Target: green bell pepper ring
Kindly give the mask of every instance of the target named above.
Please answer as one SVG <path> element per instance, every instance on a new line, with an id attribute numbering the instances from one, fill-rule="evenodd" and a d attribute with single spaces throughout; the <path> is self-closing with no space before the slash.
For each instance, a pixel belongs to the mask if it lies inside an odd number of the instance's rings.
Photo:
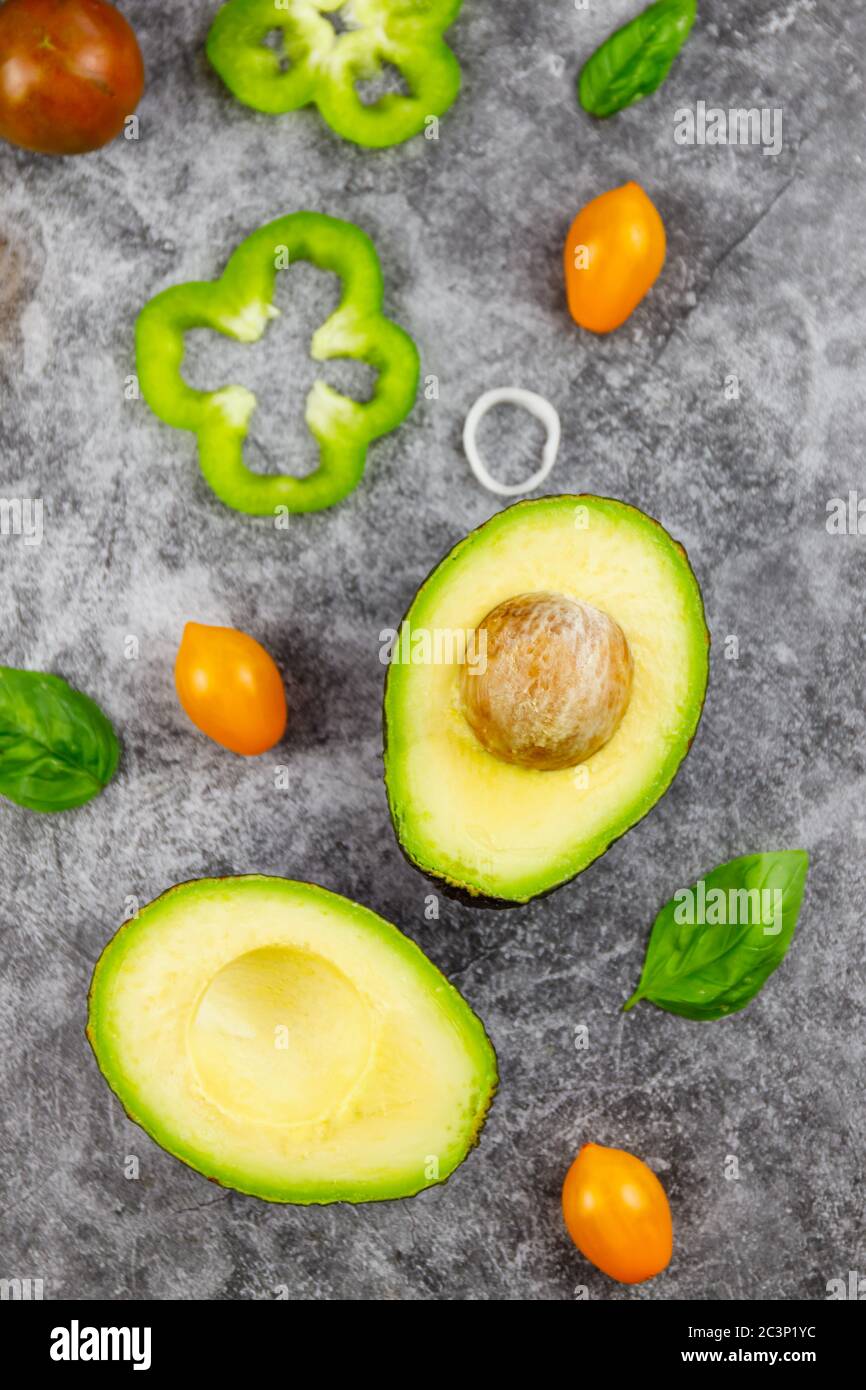
<path id="1" fill-rule="evenodd" d="M 202 473 L 218 497 L 229 507 L 253 515 L 274 514 L 279 506 L 293 512 L 316 511 L 336 504 L 356 486 L 362 476 L 369 442 L 397 427 L 414 405 L 419 377 L 419 356 L 412 338 L 381 312 L 383 285 L 378 255 L 369 237 L 356 225 L 314 212 L 295 212 L 264 225 L 238 245 L 219 280 L 181 284 L 160 292 L 145 305 L 136 322 L 136 360 L 140 389 L 151 409 L 167 424 L 196 432 Z M 181 376 L 187 331 L 207 327 L 246 344 L 257 341 L 278 311 L 272 303 L 277 270 L 300 260 L 337 274 L 343 282 L 339 306 L 312 336 L 311 355 L 317 361 L 346 357 L 369 363 L 378 373 L 372 398 L 364 403 L 349 399 L 318 379 L 308 394 L 304 419 L 319 445 L 319 467 L 306 477 L 258 474 L 244 465 L 243 448 L 256 402 L 255 394 L 238 384 L 211 391 L 192 389 Z"/>
<path id="2" fill-rule="evenodd" d="M 383 147 L 400 143 L 424 129 L 427 118 L 444 115 L 457 97 L 461 78 L 459 63 L 442 36 L 460 11 L 462 0 L 244 0 L 242 0 L 231 0 L 218 11 L 206 41 L 207 58 L 239 101 L 267 114 L 281 114 L 313 103 L 336 134 L 365 147 Z M 388 93 L 368 105 L 361 100 L 355 84 L 381 76 L 385 62 L 398 70 L 410 94 Z M 266 46 L 265 40 L 277 30 L 282 34 L 282 53 Z M 346 28 L 339 34 L 326 15 L 339 11 Z"/>

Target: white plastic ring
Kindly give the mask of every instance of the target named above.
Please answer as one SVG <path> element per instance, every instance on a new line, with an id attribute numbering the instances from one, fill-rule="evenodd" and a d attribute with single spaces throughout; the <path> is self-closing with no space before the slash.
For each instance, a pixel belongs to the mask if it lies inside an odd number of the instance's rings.
<path id="1" fill-rule="evenodd" d="M 561 434 L 560 418 L 554 406 L 538 393 L 516 387 L 503 387 L 487 391 L 478 398 L 467 415 L 463 433 L 463 445 L 471 468 L 478 481 L 492 493 L 502 496 L 516 496 L 533 491 L 547 478 L 557 457 Z M 521 406 L 541 421 L 548 433 L 542 455 L 542 462 L 538 470 L 523 482 L 516 484 L 504 484 L 490 474 L 478 450 L 476 435 L 478 424 L 487 411 L 501 402 Z"/>

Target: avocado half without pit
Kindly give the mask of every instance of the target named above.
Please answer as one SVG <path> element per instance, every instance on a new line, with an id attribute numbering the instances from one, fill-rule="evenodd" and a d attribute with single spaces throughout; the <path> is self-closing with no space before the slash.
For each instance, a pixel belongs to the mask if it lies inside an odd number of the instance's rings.
<path id="1" fill-rule="evenodd" d="M 93 974 L 87 1032 L 100 1068 L 128 1113 L 159 1145 L 212 1180 L 269 1201 L 299 1203 L 357 1202 L 409 1196 L 448 1177 L 476 1142 L 497 1085 L 496 1057 L 482 1025 L 459 993 L 410 939 L 370 910 L 315 885 L 261 876 L 197 880 L 172 889 L 125 923 L 106 947 Z"/>
<path id="2" fill-rule="evenodd" d="M 412 863 L 445 886 L 481 905 L 521 904 L 572 879 L 647 813 L 667 789 L 693 739 L 707 690 L 709 641 L 700 590 L 684 549 L 657 522 L 630 504 L 585 494 L 518 503 L 495 516 L 458 544 L 421 586 L 404 620 L 387 675 L 384 710 L 386 787 L 398 841 Z"/>

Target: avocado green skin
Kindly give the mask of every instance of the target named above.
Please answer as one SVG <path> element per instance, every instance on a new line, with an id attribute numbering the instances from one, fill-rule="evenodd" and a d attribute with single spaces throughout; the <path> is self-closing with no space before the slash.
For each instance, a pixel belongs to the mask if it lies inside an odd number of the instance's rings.
<path id="1" fill-rule="evenodd" d="M 419 863 L 401 837 L 388 784 L 388 693 L 391 670 L 389 665 L 383 696 L 383 752 L 384 778 L 392 822 L 399 848 L 406 861 L 448 898 L 468 907 L 499 911 L 527 906 L 531 902 L 540 901 L 573 881 L 648 814 L 667 792 L 677 772 L 691 749 L 704 708 L 708 687 L 708 679 L 704 685 L 696 709 L 693 731 L 684 752 L 663 789 L 641 814 L 609 839 L 602 849 L 573 874 L 527 897 L 504 898 L 475 891 L 470 885 L 458 883 L 430 867 Z M 542 502 L 563 502 L 573 505 L 599 502 L 638 513 L 646 523 L 659 529 L 680 554 L 695 581 L 705 642 L 709 653 L 711 638 L 707 627 L 702 596 L 685 547 L 671 536 L 657 519 L 620 500 L 596 494 L 560 494 L 537 499 L 526 499 L 511 505 L 479 525 L 453 546 L 439 562 L 430 570 L 413 597 L 398 627 L 408 620 L 417 600 L 441 568 L 457 550 L 469 545 L 497 516 L 523 508 L 536 506 Z"/>
<path id="2" fill-rule="evenodd" d="M 496 1053 L 481 1021 L 460 994 L 419 947 L 392 924 L 358 903 L 315 884 L 273 876 L 253 874 L 190 880 L 174 886 L 141 909 L 137 917 L 124 922 L 104 948 L 96 963 L 88 994 L 88 1021 L 84 1031 L 102 1074 L 130 1120 L 141 1127 L 161 1148 L 217 1185 L 272 1203 L 300 1205 L 323 1205 L 338 1202 L 355 1203 L 407 1198 L 446 1181 L 476 1145 L 499 1084 Z M 475 1050 L 484 1063 L 484 1094 L 461 1150 L 440 1165 L 440 1176 L 408 1187 L 395 1183 L 311 1184 L 299 1189 L 251 1185 L 241 1172 L 227 1171 L 203 1154 L 196 1153 L 161 1134 L 160 1120 L 136 1105 L 135 1099 L 126 1093 L 120 1069 L 112 1057 L 109 1041 L 100 1033 L 100 992 L 112 969 L 119 965 L 133 936 L 147 927 L 147 918 L 174 895 L 207 892 L 224 884 L 232 887 L 244 885 L 269 885 L 279 891 L 300 891 L 306 896 L 352 909 L 369 928 L 392 941 L 439 993 L 445 991 L 453 1021 L 465 1036 L 471 1035 Z"/>

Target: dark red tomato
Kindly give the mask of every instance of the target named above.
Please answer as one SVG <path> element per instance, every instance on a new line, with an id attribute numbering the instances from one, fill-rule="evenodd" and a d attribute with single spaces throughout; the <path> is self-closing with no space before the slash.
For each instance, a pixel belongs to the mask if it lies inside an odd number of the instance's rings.
<path id="1" fill-rule="evenodd" d="M 48 154 L 77 154 L 97 149 L 115 137 L 140 100 L 144 83 L 143 63 L 137 40 L 126 19 L 106 0 L 6 0 L 0 7 L 0 138 L 27 149 Z"/>

